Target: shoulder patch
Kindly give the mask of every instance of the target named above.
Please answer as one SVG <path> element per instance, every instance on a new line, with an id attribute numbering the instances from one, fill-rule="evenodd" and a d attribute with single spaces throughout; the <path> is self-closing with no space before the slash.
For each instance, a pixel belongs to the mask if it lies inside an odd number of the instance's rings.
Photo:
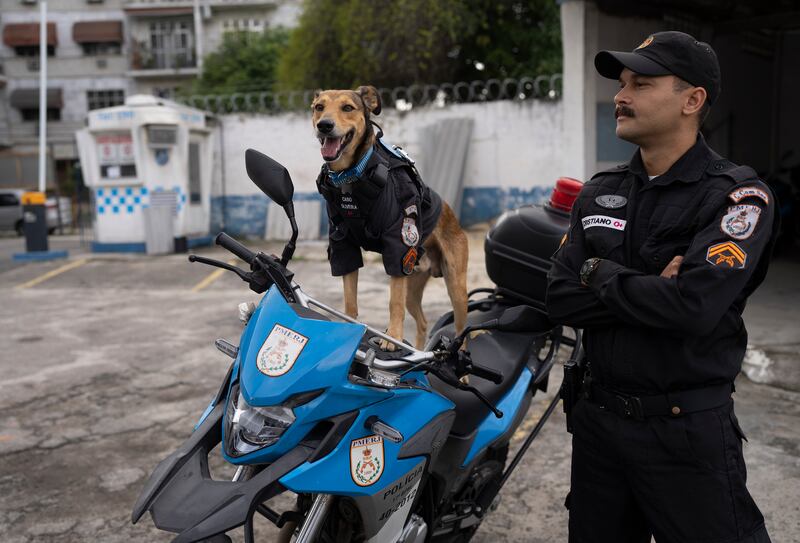
<path id="1" fill-rule="evenodd" d="M 761 199 L 765 204 L 769 205 L 769 196 L 767 192 L 757 186 L 752 185 L 748 185 L 736 189 L 729 193 L 728 197 L 733 201 L 737 203 L 746 198 L 753 197 Z"/>
<path id="2" fill-rule="evenodd" d="M 743 250 L 734 242 L 729 241 L 715 244 L 710 246 L 707 251 L 706 261 L 715 266 L 736 269 L 743 269 L 746 263 L 747 253 Z"/>
<path id="3" fill-rule="evenodd" d="M 735 205 L 728 208 L 726 214 L 721 218 L 720 228 L 723 234 L 727 235 L 734 239 L 741 240 L 749 238 L 753 233 L 758 222 L 762 211 L 760 207 L 753 205 Z"/>

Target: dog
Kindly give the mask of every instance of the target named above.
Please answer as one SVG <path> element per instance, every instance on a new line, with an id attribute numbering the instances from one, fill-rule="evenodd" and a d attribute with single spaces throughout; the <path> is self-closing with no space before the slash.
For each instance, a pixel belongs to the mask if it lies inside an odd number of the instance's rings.
<path id="1" fill-rule="evenodd" d="M 324 164 L 317 185 L 328 204 L 328 212 L 346 215 L 336 226 L 336 214 L 330 224 L 329 256 L 333 275 L 342 275 L 345 313 L 355 319 L 358 314 L 357 288 L 362 249 L 381 252 L 386 270 L 390 276 L 389 323 L 387 334 L 396 338 L 403 338 L 404 306 L 416 321 L 416 347 L 423 348 L 427 335 L 427 321 L 421 304 L 423 291 L 430 277 L 443 277 L 453 307 L 455 331 L 461 332 L 466 326 L 468 239 L 452 209 L 426 186 L 417 200 L 402 195 L 413 194 L 413 186 L 408 185 L 409 170 L 390 156 L 374 131 L 371 117 L 381 112 L 381 98 L 374 86 L 362 86 L 354 90 L 331 90 L 317 91 L 311 104 L 313 130 L 320 143 Z M 370 170 L 370 164 L 389 160 L 388 181 L 395 188 L 395 194 L 380 188 L 380 165 Z M 425 205 L 428 201 L 441 203 L 438 219 L 433 216 L 433 206 L 426 214 Z M 385 231 L 376 233 L 375 223 L 392 223 Z M 335 186 L 334 176 L 348 175 L 343 185 Z M 395 345 L 385 340 L 380 343 L 383 350 L 395 350 Z M 402 274 L 397 272 L 399 250 L 402 254 Z M 367 210 L 357 221 L 351 218 L 361 210 Z M 396 194 L 401 194 L 402 202 L 391 202 Z M 397 209 L 402 209 L 400 217 L 383 217 L 396 213 Z M 355 247 L 357 239 L 363 240 Z"/>

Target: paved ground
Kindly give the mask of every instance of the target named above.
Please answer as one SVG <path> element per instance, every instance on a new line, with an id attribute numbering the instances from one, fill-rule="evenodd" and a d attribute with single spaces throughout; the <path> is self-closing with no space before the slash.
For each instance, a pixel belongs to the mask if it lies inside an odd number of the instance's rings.
<path id="1" fill-rule="evenodd" d="M 130 524 L 130 509 L 145 479 L 156 463 L 185 439 L 226 371 L 227 359 L 211 346 L 216 337 L 238 338 L 237 303 L 257 298 L 231 273 L 209 282 L 210 268 L 186 262 L 185 256 L 147 257 L 83 255 L 77 237 L 56 241 L 74 248 L 69 261 L 15 265 L 6 260 L 19 240 L 4 238 L 0 240 L 0 476 L 0 539 L 3 543 L 170 541 L 170 536 L 154 530 L 148 517 L 135 526 Z M 750 440 L 745 449 L 752 491 L 764 511 L 774 542 L 800 541 L 800 393 L 755 383 L 739 378 L 736 410 Z M 499 509 L 487 519 L 474 541 L 549 542 L 566 541 L 566 514 L 562 505 L 568 486 L 570 443 L 560 410 L 548 424 L 505 489 Z M 752 300 L 746 316 L 753 346 L 765 353 L 778 344 L 797 344 L 798 311 L 793 280 L 800 269 L 795 263 L 779 263 L 764 290 Z M 339 305 L 339 282 L 328 278 L 323 245 L 303 245 L 292 267 L 306 290 L 325 301 Z M 361 313 L 368 322 L 385 327 L 387 287 L 380 265 L 372 265 L 362 274 Z M 489 286 L 482 270 L 481 233 L 474 233 L 470 287 Z M 441 279 L 428 286 L 426 309 L 432 318 L 448 308 Z M 544 397 L 532 406 L 524 427 L 531 428 L 545 407 Z M 258 532 L 266 542 L 275 531 L 264 523 Z M 206 255 L 228 257 L 220 250 L 205 250 Z M 560 370 L 554 369 L 553 383 L 560 382 Z M 232 473 L 216 465 L 219 476 Z M 798 358 L 787 357 L 796 368 Z"/>

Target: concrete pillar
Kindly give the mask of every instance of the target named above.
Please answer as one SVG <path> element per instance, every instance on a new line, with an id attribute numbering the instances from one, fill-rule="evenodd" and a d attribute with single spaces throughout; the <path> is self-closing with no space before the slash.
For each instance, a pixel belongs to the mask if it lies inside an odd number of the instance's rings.
<path id="1" fill-rule="evenodd" d="M 566 148 L 567 165 L 564 174 L 585 181 L 596 172 L 596 79 L 593 60 L 598 48 L 598 13 L 596 5 L 592 2 L 584 0 L 562 0 L 560 4 L 563 51 L 563 92 L 564 118 L 563 135 Z"/>

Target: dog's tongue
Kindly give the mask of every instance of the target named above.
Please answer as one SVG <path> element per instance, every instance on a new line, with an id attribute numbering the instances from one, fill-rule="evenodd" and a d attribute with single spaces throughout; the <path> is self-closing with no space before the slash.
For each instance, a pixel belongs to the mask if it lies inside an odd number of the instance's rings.
<path id="1" fill-rule="evenodd" d="M 322 143 L 321 152 L 323 159 L 327 159 L 325 160 L 336 158 L 337 152 L 338 154 L 341 138 L 337 137 L 326 137 Z"/>

